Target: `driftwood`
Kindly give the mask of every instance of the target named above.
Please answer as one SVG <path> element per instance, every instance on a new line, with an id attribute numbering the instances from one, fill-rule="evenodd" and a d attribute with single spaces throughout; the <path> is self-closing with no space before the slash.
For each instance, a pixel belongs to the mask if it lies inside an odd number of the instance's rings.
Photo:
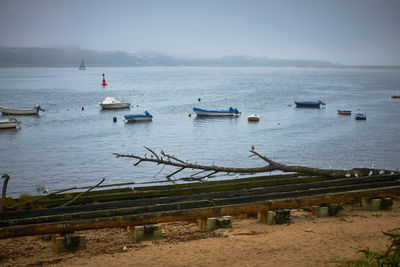
<path id="1" fill-rule="evenodd" d="M 244 168 L 232 167 L 226 167 L 211 165 L 202 165 L 185 161 L 173 155 L 168 154 L 161 150 L 160 155 L 153 150 L 147 147 L 144 148 L 151 153 L 149 158 L 147 155 L 141 156 L 130 154 L 125 154 L 113 153 L 117 157 L 132 158 L 138 160 L 132 165 L 137 166 L 143 162 L 150 162 L 165 166 L 166 165 L 180 168 L 167 176 L 167 179 L 185 169 L 202 170 L 201 172 L 210 171 L 214 174 L 219 172 L 232 173 L 255 173 L 275 171 L 277 170 L 285 172 L 305 173 L 303 174 L 331 177 L 355 177 L 372 175 L 373 173 L 377 174 L 378 171 L 374 169 L 364 168 L 356 168 L 348 170 L 330 169 L 324 169 L 301 166 L 291 166 L 276 162 L 263 155 L 262 155 L 255 151 L 253 145 L 249 151 L 252 155 L 251 156 L 256 156 L 269 164 L 259 167 Z M 207 175 L 199 179 L 208 177 L 210 175 Z M 382 171 L 386 173 L 390 171 Z"/>

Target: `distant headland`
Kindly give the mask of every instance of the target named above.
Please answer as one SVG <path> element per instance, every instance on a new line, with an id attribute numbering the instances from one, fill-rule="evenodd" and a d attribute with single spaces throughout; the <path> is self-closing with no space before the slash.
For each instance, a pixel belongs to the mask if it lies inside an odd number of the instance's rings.
<path id="1" fill-rule="evenodd" d="M 319 60 L 289 59 L 280 59 L 265 57 L 239 56 L 229 56 L 210 58 L 178 57 L 156 52 L 151 52 L 129 53 L 122 51 L 113 51 L 111 52 L 82 49 L 78 47 L 49 48 L 31 47 L 0 47 L 0 67 L 78 67 L 83 57 L 87 67 L 119 67 L 152 66 L 208 66 L 231 67 L 309 67 L 332 68 L 352 68 L 375 69 L 400 69 L 400 66 L 354 66 L 344 65 L 327 61 Z"/>

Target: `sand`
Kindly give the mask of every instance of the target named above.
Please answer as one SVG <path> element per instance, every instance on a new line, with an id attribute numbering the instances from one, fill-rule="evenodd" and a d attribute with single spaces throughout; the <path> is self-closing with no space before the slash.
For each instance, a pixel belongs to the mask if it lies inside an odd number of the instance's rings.
<path id="1" fill-rule="evenodd" d="M 164 266 L 323 266 L 336 266 L 345 260 L 360 258 L 363 254 L 357 251 L 364 248 L 383 249 L 389 243 L 382 231 L 388 230 L 400 227 L 400 201 L 395 201 L 393 209 L 389 211 L 364 211 L 358 206 L 346 206 L 338 217 L 318 218 L 313 217 L 310 212 L 302 210 L 291 210 L 291 224 L 271 226 L 257 222 L 256 218 L 233 217 L 233 229 L 222 229 L 209 233 L 200 231 L 195 222 L 179 222 L 162 224 L 163 237 L 161 240 L 136 243 L 129 240 L 124 229 L 109 229 L 82 231 L 87 236 L 87 250 L 70 253 L 55 254 L 51 248 L 51 243 L 42 241 L 40 236 L 16 238 L 0 240 L 0 266 L 7 266 Z"/>

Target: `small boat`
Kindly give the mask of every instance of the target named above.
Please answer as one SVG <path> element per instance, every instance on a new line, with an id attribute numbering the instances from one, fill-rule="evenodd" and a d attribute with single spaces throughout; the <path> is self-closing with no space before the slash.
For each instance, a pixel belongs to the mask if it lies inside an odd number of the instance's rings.
<path id="1" fill-rule="evenodd" d="M 4 106 L 0 106 L 0 111 L 5 115 L 38 115 L 39 113 L 39 111 L 46 111 L 39 106 L 41 105 L 37 105 L 30 109 L 20 108 L 11 108 Z"/>
<path id="2" fill-rule="evenodd" d="M 196 114 L 198 116 L 235 116 L 240 115 L 240 112 L 235 108 L 230 107 L 228 110 L 218 109 L 213 110 L 211 109 L 207 109 L 193 108 L 193 110 Z"/>
<path id="3" fill-rule="evenodd" d="M 79 68 L 79 70 L 86 70 L 84 59 L 85 58 L 82 58 Z"/>
<path id="4" fill-rule="evenodd" d="M 319 100 L 320 101 L 314 102 L 316 101 L 295 101 L 296 107 L 311 108 L 320 108 L 320 104 L 325 105 L 325 103 L 323 103 L 323 102 Z"/>
<path id="5" fill-rule="evenodd" d="M 130 108 L 131 104 L 125 100 L 124 99 L 120 100 L 120 101 L 113 97 L 107 97 L 101 102 L 99 102 L 99 105 L 104 109 L 113 109 L 126 108 Z"/>
<path id="6" fill-rule="evenodd" d="M 395 95 L 391 96 L 392 98 L 396 99 L 400 99 L 400 95 Z"/>
<path id="7" fill-rule="evenodd" d="M 16 128 L 16 127 L 18 123 L 18 121 L 14 118 L 10 118 L 8 119 L 4 119 L 0 120 L 0 129 L 3 129 Z"/>
<path id="8" fill-rule="evenodd" d="M 351 111 L 349 110 L 337 110 L 338 115 L 351 115 Z"/>
<path id="9" fill-rule="evenodd" d="M 366 115 L 361 113 L 357 113 L 359 114 L 356 114 L 355 119 L 358 120 L 366 120 Z"/>
<path id="10" fill-rule="evenodd" d="M 259 120 L 259 116 L 255 114 L 253 115 L 248 116 L 248 121 L 254 122 L 258 122 Z"/>
<path id="11" fill-rule="evenodd" d="M 123 116 L 125 117 L 125 118 L 128 122 L 143 121 L 152 121 L 153 116 L 148 112 L 146 111 L 145 110 L 144 114 L 132 114 Z"/>

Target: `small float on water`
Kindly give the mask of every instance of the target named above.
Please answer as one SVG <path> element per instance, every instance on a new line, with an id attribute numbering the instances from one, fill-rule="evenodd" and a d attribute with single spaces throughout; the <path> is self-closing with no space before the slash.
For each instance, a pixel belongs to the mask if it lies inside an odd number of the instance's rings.
<path id="1" fill-rule="evenodd" d="M 107 97 L 101 102 L 99 102 L 99 105 L 104 109 L 113 109 L 126 108 L 130 108 L 131 104 L 125 100 L 124 99 L 118 100 L 116 98 L 112 97 Z"/>
<path id="2" fill-rule="evenodd" d="M 258 122 L 259 120 L 259 116 L 255 114 L 253 115 L 248 116 L 248 118 L 247 118 L 249 122 Z"/>
<path id="3" fill-rule="evenodd" d="M 0 129 L 5 129 L 16 128 L 18 123 L 18 121 L 14 118 L 10 118 L 8 119 L 4 119 L 0 120 Z"/>
<path id="4" fill-rule="evenodd" d="M 147 111 L 146 111 L 142 114 L 132 114 L 126 115 L 124 116 L 127 122 L 131 122 L 148 121 L 152 121 L 153 116 Z"/>
<path id="5" fill-rule="evenodd" d="M 206 109 L 196 108 L 197 107 L 193 108 L 194 114 L 195 112 L 197 116 L 236 116 L 240 115 L 240 113 L 237 108 L 232 108 L 231 106 L 228 110 L 220 109 Z"/>
<path id="6" fill-rule="evenodd" d="M 38 115 L 39 113 L 39 111 L 46 111 L 39 106 L 41 105 L 37 105 L 32 108 L 29 109 L 25 108 L 11 108 L 4 106 L 0 106 L 0 111 L 5 115 Z"/>
<path id="7" fill-rule="evenodd" d="M 338 115 L 351 115 L 351 111 L 349 110 L 337 110 Z"/>
<path id="8" fill-rule="evenodd" d="M 356 120 L 366 120 L 366 115 L 361 113 L 357 113 L 359 114 L 356 114 L 355 119 Z"/>
<path id="9" fill-rule="evenodd" d="M 312 101 L 295 101 L 296 107 L 301 108 L 320 108 L 320 105 L 326 105 L 325 103 L 320 100 L 316 101 L 318 102 Z"/>

